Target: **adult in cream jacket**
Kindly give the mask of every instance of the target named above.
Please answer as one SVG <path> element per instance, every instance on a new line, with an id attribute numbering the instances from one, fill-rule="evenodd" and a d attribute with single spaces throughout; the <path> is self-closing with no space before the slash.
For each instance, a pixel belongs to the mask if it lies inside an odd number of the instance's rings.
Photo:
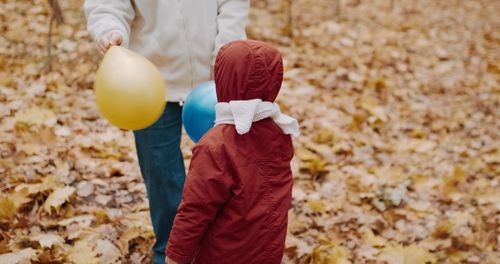
<path id="1" fill-rule="evenodd" d="M 182 122 L 182 107 L 180 103 L 185 99 L 193 87 L 212 78 L 212 67 L 219 48 L 224 44 L 231 41 L 245 38 L 245 28 L 249 6 L 249 0 L 84 0 L 84 11 L 87 18 L 87 28 L 96 41 L 98 50 L 103 53 L 112 45 L 122 45 L 146 57 L 160 69 L 166 83 L 168 104 L 162 117 L 150 127 L 134 132 L 135 140 L 141 172 L 145 182 L 149 200 L 152 222 L 156 237 L 156 241 L 153 247 L 154 263 L 165 263 L 165 248 L 177 207 L 180 201 L 185 175 L 185 171 L 180 146 Z"/>

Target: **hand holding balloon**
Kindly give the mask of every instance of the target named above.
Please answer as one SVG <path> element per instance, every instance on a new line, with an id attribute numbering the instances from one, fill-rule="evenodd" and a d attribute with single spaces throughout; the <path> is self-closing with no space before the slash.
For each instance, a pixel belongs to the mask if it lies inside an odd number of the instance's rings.
<path id="1" fill-rule="evenodd" d="M 122 44 L 123 40 L 123 38 L 119 32 L 115 31 L 109 31 L 111 32 L 104 33 L 100 38 L 96 40 L 96 45 L 98 50 L 101 55 L 104 55 L 108 50 L 111 46 L 118 46 Z"/>
<path id="2" fill-rule="evenodd" d="M 136 130 L 142 129 L 151 125 L 160 117 L 164 110 L 166 102 L 166 94 L 164 80 L 159 70 L 148 60 L 140 55 L 129 50 L 118 46 L 112 46 L 104 57 L 98 70 L 94 84 L 94 88 L 97 104 L 103 116 L 107 119 L 114 125 L 123 129 Z"/>

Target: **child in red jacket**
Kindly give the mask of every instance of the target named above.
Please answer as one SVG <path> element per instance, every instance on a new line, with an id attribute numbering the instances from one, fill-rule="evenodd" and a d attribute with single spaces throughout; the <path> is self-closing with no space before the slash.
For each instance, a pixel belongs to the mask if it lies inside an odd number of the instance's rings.
<path id="1" fill-rule="evenodd" d="M 216 106 L 216 125 L 200 141 L 194 149 L 190 166 L 183 193 L 183 197 L 174 222 L 166 252 L 168 263 L 249 264 L 281 263 L 287 227 L 287 212 L 291 203 L 291 193 L 293 181 L 290 163 L 293 156 L 293 147 L 290 135 L 299 136 L 298 125 L 296 120 L 281 113 L 277 104 L 273 103 L 279 92 L 283 77 L 283 67 L 281 53 L 270 45 L 259 41 L 234 41 L 222 47 L 217 57 L 215 65 L 215 78 L 219 103 Z"/>

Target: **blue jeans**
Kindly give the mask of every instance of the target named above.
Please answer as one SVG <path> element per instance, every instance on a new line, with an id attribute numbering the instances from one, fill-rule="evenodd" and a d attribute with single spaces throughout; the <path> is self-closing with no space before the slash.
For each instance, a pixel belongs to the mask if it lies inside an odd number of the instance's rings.
<path id="1" fill-rule="evenodd" d="M 165 263 L 165 250 L 169 237 L 176 211 L 181 200 L 182 193 L 185 177 L 185 170 L 180 146 L 182 123 L 182 107 L 177 103 L 172 103 L 168 102 L 164 112 L 158 121 L 151 126 L 142 130 L 134 131 L 135 141 L 140 168 L 146 187 L 149 201 L 150 213 L 153 227 L 156 238 L 156 242 L 153 246 L 153 263 Z"/>

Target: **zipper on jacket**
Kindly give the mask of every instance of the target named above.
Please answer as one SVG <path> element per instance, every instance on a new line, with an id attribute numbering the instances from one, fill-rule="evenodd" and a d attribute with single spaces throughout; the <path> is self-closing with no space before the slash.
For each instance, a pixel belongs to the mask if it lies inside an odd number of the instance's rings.
<path id="1" fill-rule="evenodd" d="M 192 54 L 190 40 L 189 41 L 188 27 L 184 11 L 184 7 L 183 3 L 185 3 L 185 1 L 177 0 L 180 11 L 182 19 L 184 30 L 184 35 L 188 51 L 188 55 L 190 74 L 190 90 L 194 87 L 193 81 L 193 69 Z"/>

